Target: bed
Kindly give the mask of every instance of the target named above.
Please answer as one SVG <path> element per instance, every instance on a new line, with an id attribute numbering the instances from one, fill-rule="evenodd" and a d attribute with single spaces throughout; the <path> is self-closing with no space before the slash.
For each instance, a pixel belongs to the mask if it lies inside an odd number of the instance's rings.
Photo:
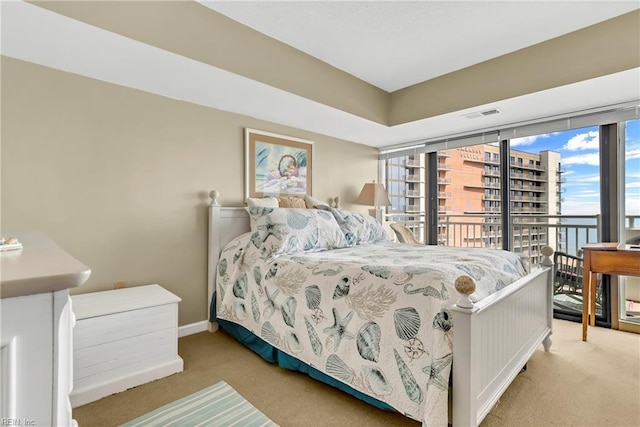
<path id="1" fill-rule="evenodd" d="M 335 209 L 315 210 L 226 207 L 219 206 L 217 192 L 211 192 L 209 223 L 209 273 L 210 331 L 216 331 L 220 327 L 267 359 L 288 368 L 302 371 L 381 408 L 395 410 L 426 425 L 446 425 L 450 385 L 452 392 L 452 425 L 457 426 L 478 425 L 483 419 L 541 343 L 548 352 L 551 344 L 553 251 L 547 247 L 540 267 L 528 274 L 517 255 L 505 251 L 451 248 L 402 244 L 385 241 L 359 242 L 345 230 Z M 286 230 L 278 229 L 286 223 Z"/>

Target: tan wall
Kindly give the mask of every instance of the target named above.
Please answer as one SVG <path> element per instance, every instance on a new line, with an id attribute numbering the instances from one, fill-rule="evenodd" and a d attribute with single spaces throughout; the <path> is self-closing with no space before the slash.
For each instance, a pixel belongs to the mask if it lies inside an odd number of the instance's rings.
<path id="1" fill-rule="evenodd" d="M 532 93 L 635 68 L 640 67 L 640 10 L 636 10 L 565 35 L 405 88 L 393 92 L 390 97 L 390 125 L 392 126 Z"/>
<path id="2" fill-rule="evenodd" d="M 388 124 L 388 93 L 322 61 L 239 23 L 194 1 L 34 1 L 36 5 L 168 51 L 241 75 L 382 124 Z"/>
<path id="3" fill-rule="evenodd" d="M 36 5 L 150 45 L 191 58 L 385 125 L 393 126 L 479 106 L 639 67 L 640 63 L 640 10 L 636 10 L 552 39 L 389 93 L 231 19 L 194 1 L 150 1 L 31 1 Z"/>
<path id="4" fill-rule="evenodd" d="M 345 207 L 367 210 L 347 204 L 355 199 L 363 183 L 377 178 L 377 149 L 230 113 L 199 106 L 2 57 L 1 225 L 3 236 L 8 231 L 43 231 L 92 270 L 91 278 L 77 292 L 87 292 L 111 289 L 114 281 L 125 280 L 131 285 L 158 283 L 181 297 L 179 325 L 206 320 L 207 228 L 207 191 L 219 189 L 223 205 L 244 205 L 244 152 L 243 129 L 247 127 L 308 139 L 314 141 L 314 196 L 321 199 L 340 195 Z"/>

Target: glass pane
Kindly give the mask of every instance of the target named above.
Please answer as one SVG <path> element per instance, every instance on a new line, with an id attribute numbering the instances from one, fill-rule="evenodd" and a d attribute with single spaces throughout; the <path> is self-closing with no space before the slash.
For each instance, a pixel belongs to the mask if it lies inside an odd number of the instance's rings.
<path id="1" fill-rule="evenodd" d="M 512 200 L 515 205 L 512 213 L 514 244 L 514 250 L 527 256 L 532 267 L 540 261 L 540 248 L 546 244 L 556 249 L 556 277 L 554 293 L 554 310 L 576 316 L 582 314 L 582 247 L 587 243 L 598 241 L 600 205 L 599 127 L 583 128 L 510 140 L 512 165 L 517 181 L 512 180 Z M 597 316 L 602 314 L 602 298 L 601 281 L 599 277 L 597 286 L 596 305 Z M 527 206 L 519 205 L 518 200 L 529 202 Z"/>
<path id="2" fill-rule="evenodd" d="M 391 203 L 386 216 L 388 222 L 397 222 L 405 225 L 411 229 L 417 240 L 424 243 L 425 229 L 426 196 L 425 189 L 425 168 L 426 154 L 417 154 L 385 160 L 386 186 Z"/>
<path id="3" fill-rule="evenodd" d="M 625 145 L 625 163 L 624 186 L 625 216 L 623 234 L 621 240 L 635 246 L 640 246 L 640 120 L 627 121 L 624 127 L 625 133 L 624 137 Z M 621 318 L 630 321 L 640 322 L 640 277 L 620 277 L 622 306 Z"/>
<path id="4" fill-rule="evenodd" d="M 445 246 L 502 248 L 502 236 L 500 223 L 501 201 L 501 184 L 499 146 L 495 144 L 483 144 L 439 151 L 437 155 L 438 211 L 438 244 Z"/>

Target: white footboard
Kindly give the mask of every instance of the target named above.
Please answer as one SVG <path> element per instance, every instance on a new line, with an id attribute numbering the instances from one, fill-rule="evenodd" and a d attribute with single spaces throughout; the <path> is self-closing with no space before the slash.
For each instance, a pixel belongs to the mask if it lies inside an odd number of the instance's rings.
<path id="1" fill-rule="evenodd" d="M 468 308 L 461 308 L 459 304 L 453 307 L 454 340 L 453 373 L 453 426 L 478 426 L 528 360 L 539 345 L 544 342 L 545 351 L 549 349 L 552 323 L 552 289 L 553 271 L 552 264 L 547 257 L 545 265 L 509 286 Z"/>

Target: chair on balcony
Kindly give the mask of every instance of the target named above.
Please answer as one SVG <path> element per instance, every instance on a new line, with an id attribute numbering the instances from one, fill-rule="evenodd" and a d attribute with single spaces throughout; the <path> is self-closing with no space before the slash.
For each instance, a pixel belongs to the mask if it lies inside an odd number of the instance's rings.
<path id="1" fill-rule="evenodd" d="M 554 295 L 563 294 L 582 295 L 583 271 L 583 262 L 582 258 L 561 252 L 554 252 L 555 272 Z"/>
<path id="2" fill-rule="evenodd" d="M 582 302 L 583 268 L 583 264 L 582 251 L 580 250 L 578 256 L 571 255 L 561 252 L 556 252 L 554 255 L 555 270 L 554 291 L 554 304 L 560 308 L 567 308 L 567 301 L 574 301 L 574 304 L 570 304 L 570 310 L 578 310 Z M 602 303 L 602 280 L 598 276 L 596 287 L 596 306 L 600 307 Z M 569 299 L 557 298 L 555 297 L 561 295 L 568 296 Z"/>
<path id="3" fill-rule="evenodd" d="M 420 243 L 415 237 L 413 233 L 409 228 L 402 224 L 398 223 L 391 223 L 390 226 L 395 234 L 398 242 L 403 243 L 409 243 L 416 244 Z"/>

